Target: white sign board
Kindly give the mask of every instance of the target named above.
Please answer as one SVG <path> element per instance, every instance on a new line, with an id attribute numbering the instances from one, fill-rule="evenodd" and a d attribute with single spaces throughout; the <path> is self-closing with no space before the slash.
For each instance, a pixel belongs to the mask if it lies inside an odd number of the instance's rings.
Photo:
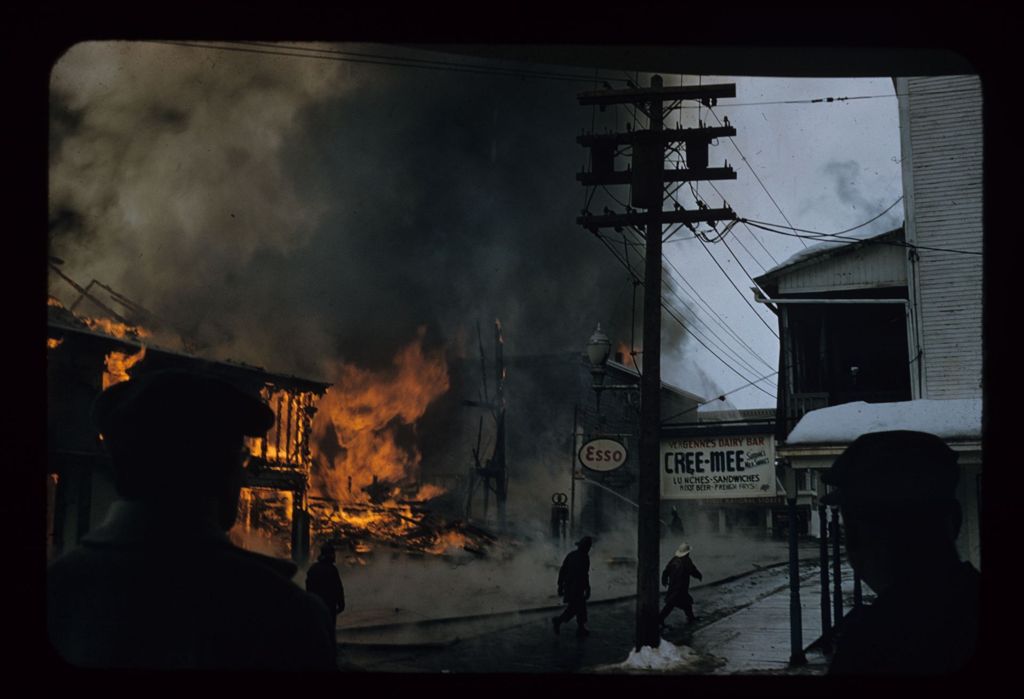
<path id="1" fill-rule="evenodd" d="M 623 465 L 628 457 L 628 453 L 624 445 L 618 441 L 606 438 L 600 438 L 588 441 L 582 445 L 578 453 L 579 462 L 588 469 L 599 471 L 611 471 Z"/>
<path id="2" fill-rule="evenodd" d="M 662 499 L 704 499 L 774 497 L 776 493 L 775 454 L 774 438 L 769 434 L 710 437 L 704 436 L 662 440 L 660 451 L 661 495 Z"/>

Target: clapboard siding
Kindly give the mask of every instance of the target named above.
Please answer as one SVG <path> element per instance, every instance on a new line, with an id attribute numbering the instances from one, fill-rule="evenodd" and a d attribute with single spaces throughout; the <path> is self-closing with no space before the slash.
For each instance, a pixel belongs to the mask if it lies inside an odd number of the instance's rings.
<path id="1" fill-rule="evenodd" d="M 907 240 L 917 245 L 980 253 L 982 246 L 982 115 L 980 82 L 975 75 L 901 79 L 899 92 L 906 95 L 904 128 L 906 181 L 913 185 L 908 193 Z M 975 255 L 920 250 L 911 283 L 916 285 L 919 344 L 924 351 L 921 398 L 940 399 L 980 397 L 982 362 L 982 257 Z"/>
<path id="2" fill-rule="evenodd" d="M 897 246 L 881 245 L 871 245 L 850 251 L 838 253 L 833 257 L 803 268 L 793 270 L 779 279 L 779 294 L 804 293 L 898 286 L 906 286 L 906 268 L 903 249 Z"/>

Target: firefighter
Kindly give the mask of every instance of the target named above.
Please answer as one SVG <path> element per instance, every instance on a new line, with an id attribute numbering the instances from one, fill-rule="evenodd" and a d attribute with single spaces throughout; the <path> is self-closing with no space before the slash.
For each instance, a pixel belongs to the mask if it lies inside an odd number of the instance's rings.
<path id="1" fill-rule="evenodd" d="M 668 589 L 666 595 L 665 604 L 660 613 L 659 618 L 662 627 L 666 626 L 665 620 L 674 608 L 681 608 L 685 613 L 689 624 L 700 618 L 693 613 L 693 599 L 689 592 L 690 577 L 694 577 L 702 581 L 703 575 L 692 561 L 690 544 L 683 542 L 677 549 L 674 555 L 667 564 L 662 574 L 662 585 L 667 585 Z"/>
<path id="2" fill-rule="evenodd" d="M 242 437 L 263 435 L 275 421 L 274 413 L 263 402 L 214 377 L 191 372 L 163 369 L 109 387 L 94 402 L 94 419 L 111 461 L 117 495 L 103 523 L 47 568 L 48 633 L 55 651 L 70 664 L 83 667 L 154 668 L 336 669 L 335 637 L 322 602 L 292 583 L 296 565 L 234 547 L 226 533 L 234 523 L 248 455 Z"/>
<path id="3" fill-rule="evenodd" d="M 345 608 L 345 600 L 344 589 L 340 575 L 335 563 L 335 549 L 330 543 L 323 545 L 319 559 L 308 569 L 306 577 L 306 590 L 320 598 L 331 613 L 329 617 L 333 626 L 336 622 L 336 618 Z"/>
<path id="4" fill-rule="evenodd" d="M 961 522 L 961 510 L 955 496 L 958 477 L 957 454 L 935 435 L 912 431 L 887 431 L 862 435 L 852 442 L 821 479 L 835 489 L 822 498 L 824 504 L 840 505 L 848 558 L 853 569 L 878 596 L 872 604 L 857 607 L 837 624 L 834 655 L 829 670 L 830 674 L 939 674 L 965 669 L 973 659 L 978 631 L 980 575 L 970 563 L 960 561 L 955 545 Z"/>
<path id="5" fill-rule="evenodd" d="M 590 559 L 589 554 L 593 541 L 589 535 L 576 542 L 576 549 L 567 554 L 559 571 L 557 586 L 557 592 L 568 605 L 560 616 L 552 618 L 554 633 L 559 634 L 561 625 L 576 617 L 577 623 L 577 636 L 581 637 L 591 634 L 587 624 L 588 619 L 586 605 L 591 593 L 589 578 Z"/>

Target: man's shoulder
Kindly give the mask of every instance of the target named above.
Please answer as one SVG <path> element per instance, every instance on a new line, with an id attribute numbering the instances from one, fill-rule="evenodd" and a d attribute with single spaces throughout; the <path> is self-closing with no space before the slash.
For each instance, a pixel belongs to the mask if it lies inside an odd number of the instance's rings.
<path id="1" fill-rule="evenodd" d="M 223 555 L 231 557 L 239 565 L 249 567 L 262 573 L 275 573 L 278 577 L 290 580 L 298 570 L 298 566 L 293 562 L 285 559 L 281 559 L 250 551 L 232 545 L 224 547 Z"/>

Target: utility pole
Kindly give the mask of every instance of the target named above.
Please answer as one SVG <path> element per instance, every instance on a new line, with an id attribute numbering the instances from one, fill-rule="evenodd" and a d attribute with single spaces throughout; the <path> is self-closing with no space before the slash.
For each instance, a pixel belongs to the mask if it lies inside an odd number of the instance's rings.
<path id="1" fill-rule="evenodd" d="M 644 227 L 645 261 L 643 331 L 643 371 L 641 379 L 641 419 L 638 484 L 638 553 L 635 649 L 660 645 L 659 613 L 660 393 L 661 295 L 662 273 L 662 226 L 666 223 L 682 223 L 693 230 L 693 223 L 736 219 L 731 208 L 687 210 L 677 206 L 674 211 L 664 211 L 665 183 L 736 178 L 730 167 L 708 168 L 708 145 L 715 137 L 735 135 L 735 129 L 727 124 L 723 127 L 665 130 L 663 124 L 667 105 L 670 112 L 682 100 L 698 100 L 711 107 L 719 97 L 735 97 L 735 84 L 664 87 L 661 75 L 653 75 L 649 89 L 638 88 L 589 92 L 578 95 L 580 105 L 597 105 L 603 111 L 607 105 L 633 104 L 649 118 L 650 128 L 646 131 L 630 130 L 626 133 L 581 135 L 576 141 L 591 149 L 591 171 L 578 174 L 577 179 L 586 186 L 630 184 L 631 204 L 623 214 L 605 210 L 605 215 L 594 215 L 585 209 L 576 222 L 596 235 L 602 226 L 621 231 L 624 226 Z M 688 168 L 665 171 L 664 164 L 667 143 L 685 142 Z M 632 146 L 632 170 L 614 171 L 614 160 L 620 146 Z M 635 211 L 632 207 L 645 208 L 646 212 Z"/>

